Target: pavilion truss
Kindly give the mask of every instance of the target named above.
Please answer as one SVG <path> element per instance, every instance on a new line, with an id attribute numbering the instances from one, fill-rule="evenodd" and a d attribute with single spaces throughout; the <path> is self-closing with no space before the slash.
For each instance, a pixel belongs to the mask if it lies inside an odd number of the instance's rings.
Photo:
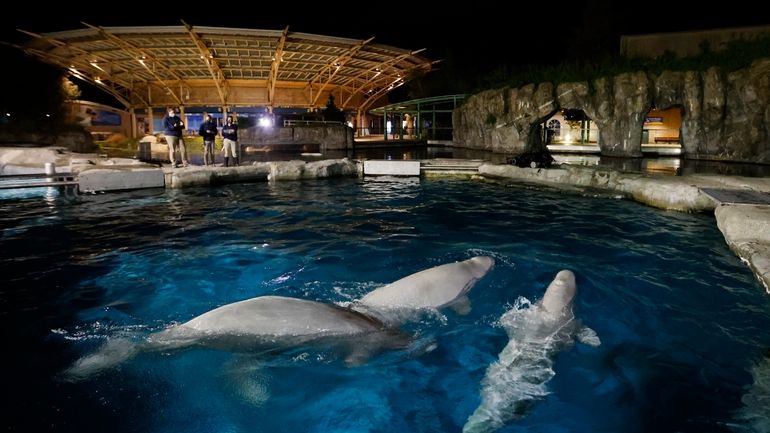
<path id="1" fill-rule="evenodd" d="M 373 39 L 359 40 L 292 32 L 287 28 L 280 30 L 264 30 L 194 26 L 183 22 L 178 26 L 127 27 L 100 27 L 84 23 L 84 29 L 39 34 L 20 30 L 33 38 L 19 48 L 45 62 L 66 69 L 70 75 L 94 84 L 120 101 L 127 109 L 167 107 L 222 107 L 225 111 L 239 107 L 298 107 L 313 109 L 325 106 L 331 94 L 339 108 L 363 112 L 385 101 L 382 97 L 391 90 L 402 85 L 411 78 L 430 71 L 433 62 L 420 55 L 424 49 L 414 51 L 372 43 Z"/>

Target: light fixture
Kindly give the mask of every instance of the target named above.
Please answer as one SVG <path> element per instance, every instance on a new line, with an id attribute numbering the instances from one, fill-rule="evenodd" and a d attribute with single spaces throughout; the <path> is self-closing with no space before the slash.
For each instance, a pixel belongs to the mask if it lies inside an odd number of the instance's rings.
<path id="1" fill-rule="evenodd" d="M 260 117 L 258 122 L 259 126 L 264 128 L 271 127 L 273 122 L 272 123 L 272 119 L 268 116 L 262 116 L 264 117 Z"/>

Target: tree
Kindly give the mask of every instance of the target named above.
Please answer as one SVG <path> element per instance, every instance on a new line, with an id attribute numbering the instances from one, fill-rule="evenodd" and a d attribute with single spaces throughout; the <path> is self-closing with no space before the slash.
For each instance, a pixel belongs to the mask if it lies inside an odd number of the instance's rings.
<path id="1" fill-rule="evenodd" d="M 78 85 L 69 80 L 67 77 L 62 77 L 62 89 L 63 99 L 66 101 L 71 101 L 79 99 L 81 96 L 81 91 Z"/>
<path id="2" fill-rule="evenodd" d="M 326 106 L 323 113 L 323 117 L 325 121 L 336 121 L 344 123 L 345 119 L 344 113 L 335 105 L 333 95 L 330 94 Z"/>

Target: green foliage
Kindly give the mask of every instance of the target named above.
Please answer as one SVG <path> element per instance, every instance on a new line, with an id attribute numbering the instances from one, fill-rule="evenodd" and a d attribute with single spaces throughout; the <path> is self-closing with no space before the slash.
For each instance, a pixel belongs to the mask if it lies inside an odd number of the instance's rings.
<path id="1" fill-rule="evenodd" d="M 62 93 L 64 101 L 71 101 L 79 99 L 81 96 L 81 91 L 79 87 L 74 83 L 66 77 L 62 77 Z"/>
<path id="2" fill-rule="evenodd" d="M 97 141 L 93 143 L 101 150 L 106 151 L 115 149 L 126 150 L 132 150 L 137 149 L 140 138 L 131 138 L 125 137 L 117 133 L 116 135 L 106 140 L 102 141 Z"/>
<path id="3" fill-rule="evenodd" d="M 594 79 L 630 72 L 641 71 L 654 74 L 659 74 L 664 71 L 704 71 L 715 66 L 720 67 L 725 73 L 748 67 L 753 61 L 763 58 L 770 58 L 770 37 L 763 37 L 750 41 L 738 40 L 728 43 L 726 48 L 715 52 L 708 44 L 701 44 L 701 53 L 696 56 L 679 58 L 669 51 L 657 58 L 631 58 L 616 56 L 606 56 L 598 58 L 566 61 L 554 66 L 543 66 L 531 65 L 515 69 L 502 67 L 480 78 L 474 93 L 489 89 L 507 87 L 518 88 L 527 84 L 546 82 L 558 83 L 588 81 L 590 88 Z"/>

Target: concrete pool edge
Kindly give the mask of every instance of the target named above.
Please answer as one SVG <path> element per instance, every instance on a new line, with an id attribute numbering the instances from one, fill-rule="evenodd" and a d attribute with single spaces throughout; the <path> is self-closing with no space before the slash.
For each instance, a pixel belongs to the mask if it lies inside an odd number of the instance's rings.
<path id="1" fill-rule="evenodd" d="M 521 168 L 509 165 L 483 164 L 478 169 L 480 178 L 503 179 L 530 184 L 537 184 L 559 189 L 590 188 L 618 194 L 625 198 L 656 208 L 686 212 L 714 212 L 717 225 L 731 250 L 746 263 L 770 295 L 770 205 L 731 203 L 721 203 L 711 198 L 703 189 L 735 189 L 770 194 L 770 178 L 753 178 L 736 176 L 708 175 L 667 176 L 620 172 L 612 169 L 578 166 L 571 166 L 546 169 Z"/>

